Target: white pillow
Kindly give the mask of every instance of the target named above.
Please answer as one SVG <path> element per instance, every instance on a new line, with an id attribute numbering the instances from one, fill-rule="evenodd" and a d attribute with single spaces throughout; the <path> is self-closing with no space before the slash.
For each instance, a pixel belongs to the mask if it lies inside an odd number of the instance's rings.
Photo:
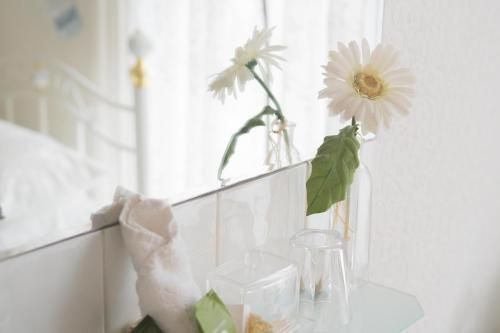
<path id="1" fill-rule="evenodd" d="M 26 216 L 35 214 L 42 209 L 47 210 L 61 202 L 65 198 L 78 192 L 82 193 L 86 191 L 98 171 L 89 165 L 86 160 L 64 145 L 40 133 L 5 122 L 0 120 L 0 205 L 5 218 Z"/>

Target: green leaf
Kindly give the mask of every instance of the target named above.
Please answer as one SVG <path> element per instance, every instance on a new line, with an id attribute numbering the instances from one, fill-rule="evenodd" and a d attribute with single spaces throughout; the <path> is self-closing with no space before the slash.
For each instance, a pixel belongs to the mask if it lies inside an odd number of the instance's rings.
<path id="1" fill-rule="evenodd" d="M 230 333 L 235 333 L 237 332 L 235 324 L 228 310 L 223 302 L 213 290 L 210 290 L 202 299 L 195 304 L 195 318 L 201 333 L 225 332 Z"/>
<path id="2" fill-rule="evenodd" d="M 148 315 L 139 323 L 139 325 L 134 328 L 131 333 L 163 333 L 152 318 Z"/>
<path id="3" fill-rule="evenodd" d="M 312 161 L 312 171 L 306 185 L 307 189 L 307 215 L 324 212 L 328 210 L 334 203 L 339 202 L 345 199 L 348 187 L 352 184 L 354 173 L 359 165 L 358 153 L 360 145 L 356 137 L 357 126 L 347 126 L 341 130 L 339 134 L 325 137 L 323 144 L 318 148 L 316 156 Z"/>
<path id="4" fill-rule="evenodd" d="M 228 164 L 231 157 L 235 151 L 236 145 L 240 136 L 249 132 L 253 128 L 261 126 L 265 126 L 265 122 L 261 118 L 265 115 L 272 115 L 276 113 L 276 110 L 267 105 L 262 111 L 250 119 L 234 134 L 231 137 L 220 163 L 218 173 L 218 179 L 222 180 L 221 176 L 224 169 Z"/>

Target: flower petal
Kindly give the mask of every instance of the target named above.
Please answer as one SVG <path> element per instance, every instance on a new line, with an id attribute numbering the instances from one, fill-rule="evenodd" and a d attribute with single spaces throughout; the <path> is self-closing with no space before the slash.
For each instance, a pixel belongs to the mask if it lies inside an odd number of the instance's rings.
<path id="1" fill-rule="evenodd" d="M 340 53 L 344 59 L 345 59 L 351 69 L 356 67 L 356 62 L 347 46 L 344 44 L 340 42 L 338 44 L 338 48 Z"/>
<path id="2" fill-rule="evenodd" d="M 318 96 L 319 99 L 332 97 L 331 94 L 331 90 L 327 87 L 319 91 Z"/>
<path id="3" fill-rule="evenodd" d="M 238 65 L 232 65 L 216 75 L 209 85 L 208 90 L 212 92 L 214 97 L 218 99 L 224 104 L 226 94 L 227 95 L 236 95 L 234 87 L 235 81 L 237 77 Z"/>
<path id="4" fill-rule="evenodd" d="M 384 74 L 384 80 L 388 82 L 391 86 L 394 85 L 411 85 L 415 84 L 416 80 L 415 77 L 408 69 L 404 68 L 399 68 L 401 69 L 397 69 L 389 71 Z"/>
<path id="5" fill-rule="evenodd" d="M 364 99 L 358 96 L 354 98 L 353 99 L 350 105 L 347 106 L 345 111 L 342 115 L 342 120 L 346 121 L 351 119 L 356 116 L 359 111 L 362 104 L 362 100 Z"/>
<path id="6" fill-rule="evenodd" d="M 275 60 L 273 58 L 267 57 L 259 57 L 263 62 L 268 64 L 269 65 L 274 66 L 279 69 L 281 69 L 281 67 L 279 63 Z"/>
<path id="7" fill-rule="evenodd" d="M 368 132 L 375 134 L 377 134 L 379 126 L 373 107 L 373 102 L 369 101 L 368 100 L 366 107 L 366 109 L 361 127 L 362 131 L 366 134 Z"/>
<path id="8" fill-rule="evenodd" d="M 319 92 L 319 98 L 323 98 L 327 97 L 332 98 L 336 98 L 341 95 L 345 95 L 353 92 L 352 91 L 351 87 L 345 82 L 337 79 L 332 78 L 328 78 L 324 81 L 329 82 L 326 87 Z"/>
<path id="9" fill-rule="evenodd" d="M 370 49 L 368 42 L 366 38 L 365 37 L 362 41 L 362 53 L 363 57 L 362 61 L 363 65 L 366 65 L 371 62 L 370 61 L 371 56 Z"/>
<path id="10" fill-rule="evenodd" d="M 384 45 L 382 44 L 378 44 L 371 55 L 371 57 L 369 65 L 373 68 L 377 68 L 380 66 L 379 61 L 380 61 L 384 50 L 383 51 Z"/>
<path id="11" fill-rule="evenodd" d="M 267 51 L 281 51 L 286 49 L 288 47 L 281 45 L 271 45 L 266 47 L 262 50 Z"/>
<path id="12" fill-rule="evenodd" d="M 390 86 L 390 91 L 393 92 L 410 97 L 414 97 L 415 95 L 415 89 L 411 87 L 403 86 L 392 86 L 391 88 Z"/>
<path id="13" fill-rule="evenodd" d="M 392 117 L 389 108 L 383 100 L 379 100 L 375 105 L 375 110 L 382 120 L 385 128 L 389 129 L 391 123 Z"/>
<path id="14" fill-rule="evenodd" d="M 409 108 L 398 98 L 393 95 L 388 95 L 384 97 L 385 101 L 386 101 L 393 106 L 392 107 L 394 110 L 402 115 L 406 115 L 409 114 Z"/>
<path id="15" fill-rule="evenodd" d="M 340 53 L 335 51 L 331 51 L 329 54 L 332 63 L 339 65 L 337 66 L 341 68 L 343 68 L 346 72 L 351 67 L 348 60 L 343 57 Z"/>
<path id="16" fill-rule="evenodd" d="M 358 45 L 355 41 L 351 41 L 349 44 L 349 48 L 350 48 L 353 59 L 354 60 L 357 67 L 359 67 L 361 63 L 360 60 L 360 50 Z"/>
<path id="17" fill-rule="evenodd" d="M 323 80 L 323 81 L 327 86 L 333 89 L 337 89 L 346 87 L 350 87 L 350 86 L 347 82 L 334 77 L 328 77 Z"/>
<path id="18" fill-rule="evenodd" d="M 395 49 L 392 45 L 389 45 L 389 49 L 386 50 L 386 54 L 378 69 L 379 72 L 383 74 L 384 73 L 388 70 L 392 69 L 397 63 L 399 59 L 399 51 Z"/>
<path id="19" fill-rule="evenodd" d="M 394 92 L 393 91 L 393 96 L 398 99 L 409 109 L 410 109 L 412 105 L 412 101 L 411 100 L 408 96 Z"/>
<path id="20" fill-rule="evenodd" d="M 332 61 L 330 61 L 326 67 L 327 75 L 336 76 L 344 80 L 347 80 L 348 74 L 345 68 L 345 67 L 340 66 L 339 64 Z"/>
<path id="21" fill-rule="evenodd" d="M 337 99 L 341 98 L 346 95 L 349 95 L 354 93 L 353 89 L 348 85 L 347 84 L 344 86 L 339 86 L 338 89 L 330 89 L 331 91 L 331 95 L 333 99 Z"/>
<path id="22" fill-rule="evenodd" d="M 416 81 L 416 80 L 415 76 L 411 75 L 407 75 L 409 76 L 401 76 L 393 78 L 389 81 L 390 86 L 394 85 L 407 86 L 411 86 L 415 85 Z"/>
<path id="23" fill-rule="evenodd" d="M 341 95 L 340 95 L 336 98 L 332 99 L 332 100 L 329 104 L 329 108 L 335 113 L 333 114 L 337 114 L 343 111 L 345 107 L 345 103 L 350 100 L 353 96 L 353 92 L 348 92 Z"/>
<path id="24" fill-rule="evenodd" d="M 364 98 L 361 98 L 361 102 L 355 115 L 354 116 L 356 117 L 357 121 L 363 122 L 364 116 L 366 112 L 368 100 Z"/>
<path id="25" fill-rule="evenodd" d="M 343 111 L 350 105 L 354 102 L 355 98 L 358 98 L 353 94 L 351 94 L 346 97 L 342 99 L 337 99 L 337 101 L 338 102 L 334 103 L 334 107 L 339 109 L 342 111 Z"/>

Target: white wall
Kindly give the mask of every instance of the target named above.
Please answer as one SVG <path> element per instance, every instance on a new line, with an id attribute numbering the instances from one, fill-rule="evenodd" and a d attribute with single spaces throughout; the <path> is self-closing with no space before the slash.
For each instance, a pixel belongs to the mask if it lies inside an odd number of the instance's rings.
<path id="1" fill-rule="evenodd" d="M 78 33 L 70 38 L 64 39 L 57 34 L 50 10 L 49 1 L 17 0 L 1 0 L 0 5 L 0 60 L 7 62 L 4 66 L 25 68 L 28 73 L 34 70 L 35 66 L 49 59 L 53 58 L 61 60 L 77 69 L 95 83 L 98 78 L 98 62 L 99 54 L 98 42 L 97 7 L 95 1 L 79 1 L 75 2 L 83 23 L 82 27 Z M 52 109 L 49 113 L 49 119 L 52 134 L 65 143 L 74 144 L 74 121 L 65 113 Z M 20 125 L 34 129 L 38 129 L 38 116 L 34 103 L 25 98 L 24 100 L 16 99 L 15 104 L 15 120 Z M 2 88 L 11 88 L 11 83 L 0 73 L 0 83 Z M 4 117 L 3 110 L 3 99 L 0 105 L 0 117 Z M 18 74 L 20 79 L 23 74 Z"/>
<path id="2" fill-rule="evenodd" d="M 56 1 L 48 0 L 0 0 L 0 59 L 25 57 L 29 59 L 36 59 L 55 58 L 72 66 L 104 89 L 109 89 L 113 93 L 116 89 L 116 80 L 107 77 L 117 69 L 116 58 L 118 33 L 120 6 L 116 0 L 67 0 L 59 2 L 66 3 L 73 3 L 77 8 L 82 24 L 80 30 L 69 38 L 63 38 L 58 35 L 52 17 L 50 4 Z"/>
<path id="3" fill-rule="evenodd" d="M 34 66 L 41 63 L 48 59 L 56 59 L 70 65 L 99 86 L 102 92 L 111 97 L 123 97 L 118 95 L 123 85 L 124 77 L 117 72 L 122 69 L 116 53 L 124 51 L 126 42 L 120 35 L 120 7 L 117 0 L 65 0 L 60 2 L 74 4 L 78 11 L 81 22 L 81 28 L 75 34 L 65 39 L 59 35 L 56 29 L 51 12 L 51 3 L 57 2 L 50 0 L 0 0 L 0 60 L 15 66 Z M 50 114 L 55 126 L 59 125 L 56 121 L 64 121 L 62 117 L 57 118 L 58 114 Z M 19 115 L 21 125 L 30 126 L 30 122 L 23 124 L 23 115 Z M 0 72 L 0 83 L 2 78 Z"/>
<path id="4" fill-rule="evenodd" d="M 0 39 L 1 43 L 0 58 L 9 57 L 27 57 L 35 59 L 45 57 L 56 57 L 77 68 L 84 74 L 93 80 L 97 80 L 98 44 L 97 5 L 95 0 L 87 1 L 75 1 L 83 22 L 81 30 L 74 36 L 66 40 L 58 37 L 49 9 L 49 1 L 17 0 L 2 0 L 0 6 Z"/>
<path id="5" fill-rule="evenodd" d="M 417 95 L 413 112 L 408 118 L 397 121 L 390 131 L 380 136 L 370 149 L 371 157 L 370 164 L 374 185 L 372 251 L 372 276 L 374 280 L 414 293 L 418 296 L 426 313 L 426 317 L 407 332 L 443 333 L 447 332 L 500 333 L 500 199 L 498 188 L 500 184 L 500 153 L 496 140 L 500 122 L 500 114 L 497 100 L 500 74 L 500 2 L 492 0 L 385 0 L 383 39 L 399 46 L 403 51 L 404 64 L 413 69 L 417 76 Z"/>

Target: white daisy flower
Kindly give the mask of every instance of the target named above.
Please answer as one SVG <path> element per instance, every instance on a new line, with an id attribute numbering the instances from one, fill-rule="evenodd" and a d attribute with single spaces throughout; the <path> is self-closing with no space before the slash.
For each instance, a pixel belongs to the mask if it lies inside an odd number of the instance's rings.
<path id="1" fill-rule="evenodd" d="M 259 30 L 255 28 L 252 37 L 246 42 L 244 46 L 236 48 L 234 58 L 231 59 L 232 65 L 216 75 L 210 84 L 209 89 L 213 94 L 214 97 L 219 99 L 224 103 L 226 94 L 236 96 L 237 89 L 236 82 L 240 91 L 244 90 L 246 82 L 252 79 L 253 75 L 250 70 L 246 67 L 248 64 L 253 67 L 258 66 L 260 74 L 267 78 L 271 78 L 269 67 L 273 66 L 280 68 L 279 61 L 285 61 L 282 57 L 278 56 L 275 52 L 285 49 L 285 47 L 280 45 L 267 45 L 270 39 L 274 28 Z"/>
<path id="2" fill-rule="evenodd" d="M 319 92 L 319 98 L 331 98 L 328 107 L 332 115 L 340 115 L 344 121 L 353 117 L 361 123 L 361 129 L 364 134 L 369 132 L 376 135 L 382 122 L 387 129 L 390 125 L 392 114 L 396 112 L 404 115 L 408 114 L 411 107 L 411 98 L 414 94 L 415 78 L 409 70 L 398 67 L 399 53 L 391 44 L 380 44 L 371 52 L 367 41 L 363 38 L 361 50 L 354 40 L 347 45 L 338 42 L 338 51 L 330 51 L 330 60 L 325 69 L 325 88 Z"/>

